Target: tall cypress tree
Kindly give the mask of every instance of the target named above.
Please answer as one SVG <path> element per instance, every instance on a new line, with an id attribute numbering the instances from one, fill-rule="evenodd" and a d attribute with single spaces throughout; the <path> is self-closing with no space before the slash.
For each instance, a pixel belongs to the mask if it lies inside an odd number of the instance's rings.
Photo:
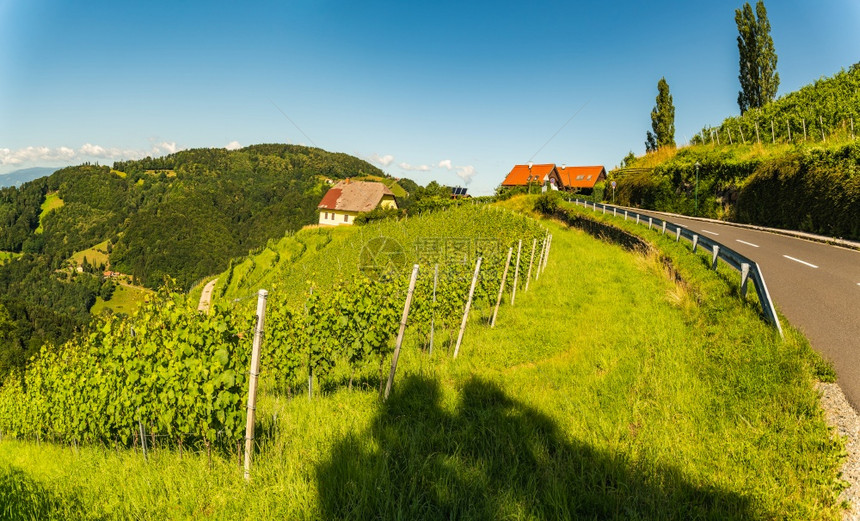
<path id="1" fill-rule="evenodd" d="M 651 151 L 663 146 L 675 146 L 674 133 L 675 133 L 674 118 L 674 107 L 672 97 L 669 91 L 669 86 L 664 77 L 658 81 L 658 94 L 656 98 L 656 106 L 651 110 L 652 131 L 647 131 L 646 142 L 646 150 Z"/>
<path id="2" fill-rule="evenodd" d="M 755 13 L 749 3 L 745 3 L 743 8 L 735 10 L 735 19 L 739 34 L 737 39 L 739 54 L 739 79 L 741 87 L 738 97 L 738 104 L 742 114 L 751 108 L 760 108 L 775 98 L 779 83 L 779 76 L 776 71 L 777 57 L 770 32 L 771 28 L 763 1 L 757 0 Z"/>

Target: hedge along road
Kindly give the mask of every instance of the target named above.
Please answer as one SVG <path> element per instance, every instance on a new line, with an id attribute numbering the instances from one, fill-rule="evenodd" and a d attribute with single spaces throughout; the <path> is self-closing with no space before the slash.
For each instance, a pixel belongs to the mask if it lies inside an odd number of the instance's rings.
<path id="1" fill-rule="evenodd" d="M 680 225 L 720 243 L 756 261 L 761 269 L 775 305 L 790 322 L 805 334 L 815 349 L 834 364 L 840 386 L 855 409 L 860 411 L 860 251 L 768 232 L 697 220 L 660 212 L 632 209 L 644 215 L 656 216 Z"/>

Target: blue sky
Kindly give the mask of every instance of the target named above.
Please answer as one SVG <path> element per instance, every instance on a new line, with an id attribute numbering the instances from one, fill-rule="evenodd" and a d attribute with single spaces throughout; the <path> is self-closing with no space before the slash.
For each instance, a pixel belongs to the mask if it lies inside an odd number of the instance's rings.
<path id="1" fill-rule="evenodd" d="M 284 2 L 63 2 L 47 0 L 0 0 L 0 173 L 31 166 L 47 166 L 140 157 L 196 147 L 231 147 L 273 142 L 302 143 L 367 158 L 394 176 L 469 186 L 472 194 L 490 193 L 514 164 L 528 162 L 616 165 L 629 150 L 641 155 L 660 76 L 667 77 L 676 108 L 676 140 L 681 144 L 703 126 L 737 113 L 737 54 L 734 12 L 741 1 L 396 2 L 303 0 Z M 860 3 L 855 0 L 767 0 L 783 94 L 860 61 Z M 549 140 L 578 111 L 571 122 Z"/>

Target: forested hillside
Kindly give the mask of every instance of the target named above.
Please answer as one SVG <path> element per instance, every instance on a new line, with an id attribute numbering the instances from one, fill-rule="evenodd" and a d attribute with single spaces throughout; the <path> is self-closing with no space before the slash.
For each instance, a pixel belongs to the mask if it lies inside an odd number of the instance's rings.
<path id="1" fill-rule="evenodd" d="M 316 220 L 315 209 L 325 188 L 325 178 L 339 179 L 358 175 L 385 175 L 378 169 L 356 157 L 307 147 L 275 144 L 250 146 L 240 150 L 194 149 L 163 157 L 116 163 L 111 167 L 86 164 L 62 169 L 47 178 L 0 190 L 0 251 L 20 254 L 0 265 L 0 374 L 21 363 L 45 341 L 61 342 L 89 321 L 89 311 L 105 282 L 99 266 L 82 273 L 66 268 L 71 255 L 107 240 L 110 269 L 130 275 L 146 287 L 157 288 L 170 276 L 182 289 L 206 275 L 224 270 L 229 260 Z M 44 205 L 49 197 L 60 204 Z"/>

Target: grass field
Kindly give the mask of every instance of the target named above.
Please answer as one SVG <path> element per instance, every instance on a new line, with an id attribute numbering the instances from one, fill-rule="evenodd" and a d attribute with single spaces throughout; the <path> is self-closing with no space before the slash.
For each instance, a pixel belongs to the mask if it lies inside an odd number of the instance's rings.
<path id="1" fill-rule="evenodd" d="M 43 232 L 42 222 L 45 216 L 50 212 L 65 205 L 64 202 L 59 196 L 57 192 L 53 192 L 46 195 L 46 199 L 41 206 L 42 210 L 39 219 L 40 223 L 38 227 L 36 228 L 35 233 L 39 234 Z"/>
<path id="2" fill-rule="evenodd" d="M 130 314 L 135 311 L 142 302 L 146 296 L 153 293 L 151 290 L 142 287 L 123 285 L 117 285 L 113 295 L 109 301 L 104 301 L 101 297 L 97 297 L 96 302 L 90 310 L 92 315 L 97 315 L 107 308 L 116 313 Z"/>
<path id="3" fill-rule="evenodd" d="M 20 256 L 22 254 L 14 252 L 0 251 L 0 264 Z"/>
<path id="4" fill-rule="evenodd" d="M 839 519 L 842 511 L 836 496 L 841 487 L 837 472 L 843 448 L 826 426 L 812 384 L 822 367 L 800 335 L 788 327 L 785 341 L 760 318 L 754 304 L 740 302 L 733 285 L 705 267 L 699 258 L 665 245 L 683 281 L 678 282 L 656 256 L 628 252 L 551 221 L 545 222 L 555 237 L 546 271 L 511 305 L 501 308 L 496 328 L 486 326 L 487 309 L 473 310 L 459 358 L 453 361 L 443 334 L 432 356 L 416 346 L 415 323 L 409 327 L 392 396 L 385 404 L 378 399 L 373 373 L 363 376 L 352 393 L 337 381 L 324 382 L 312 401 L 298 388 L 292 397 L 271 393 L 264 374 L 258 413 L 259 438 L 252 483 L 244 483 L 236 452 L 214 454 L 211 465 L 205 453 L 157 447 L 146 462 L 138 451 L 100 447 L 64 447 L 43 442 L 0 441 L 0 502 L 8 519 Z M 319 266 L 340 242 L 332 240 L 315 255 L 306 253 L 297 261 Z M 516 198 L 505 205 L 527 209 L 530 198 Z"/>
<path id="5" fill-rule="evenodd" d="M 109 257 L 107 250 L 108 239 L 87 249 L 74 253 L 70 259 L 72 261 L 77 265 L 81 265 L 85 256 L 88 262 L 88 263 L 98 265 L 103 264 L 107 267 L 110 267 Z"/>

